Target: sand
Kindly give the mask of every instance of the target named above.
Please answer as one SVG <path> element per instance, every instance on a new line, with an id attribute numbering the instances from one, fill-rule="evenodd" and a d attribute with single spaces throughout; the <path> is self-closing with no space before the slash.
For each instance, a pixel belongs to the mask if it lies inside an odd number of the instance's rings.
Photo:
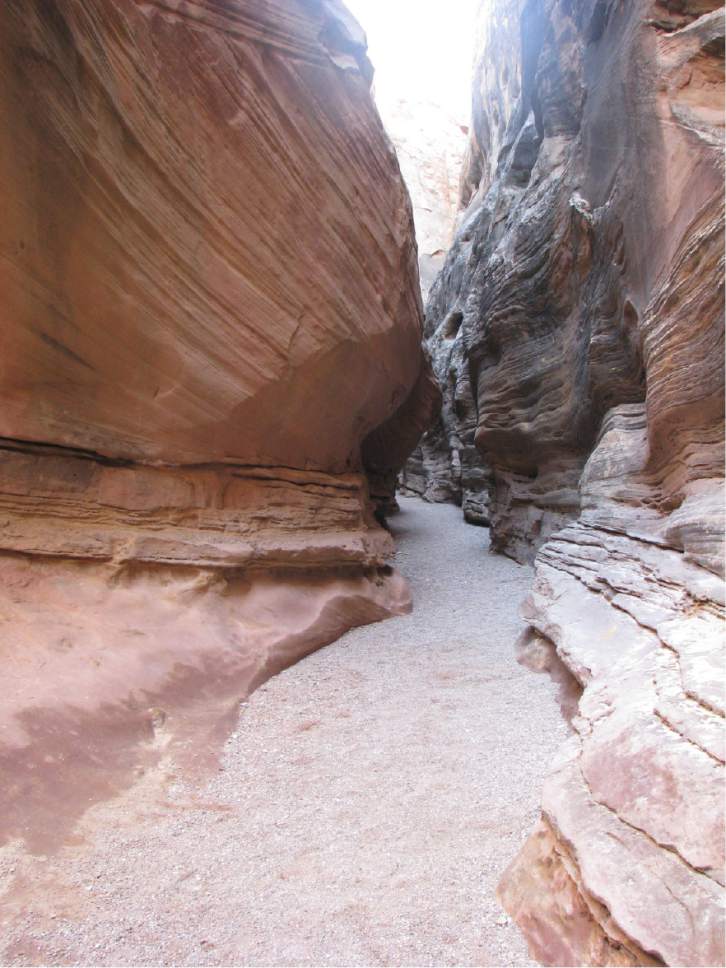
<path id="1" fill-rule="evenodd" d="M 118 798 L 88 810 L 71 841 L 50 857 L 32 856 L 17 842 L 0 850 L 0 963 L 8 965 L 531 965 L 524 939 L 495 901 L 496 882 L 536 821 L 543 775 L 568 728 L 558 708 L 556 684 L 516 663 L 515 642 L 524 626 L 517 609 L 531 582 L 531 571 L 487 550 L 487 530 L 466 526 L 457 508 L 402 498 L 402 512 L 391 521 L 399 548 L 395 564 L 413 584 L 414 610 L 411 615 L 358 629 L 270 680 L 241 705 L 239 725 L 226 744 L 217 774 L 192 780 L 167 761 Z"/>

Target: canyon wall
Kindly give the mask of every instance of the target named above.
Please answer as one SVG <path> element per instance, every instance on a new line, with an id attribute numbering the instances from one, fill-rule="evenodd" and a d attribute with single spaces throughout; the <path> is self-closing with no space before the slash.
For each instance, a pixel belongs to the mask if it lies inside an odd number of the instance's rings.
<path id="1" fill-rule="evenodd" d="M 271 673 L 355 625 L 408 609 L 406 584 L 386 564 L 392 540 L 373 518 L 366 474 L 393 476 L 433 415 L 438 393 L 421 350 L 421 308 L 410 202 L 370 94 L 371 73 L 361 29 L 337 0 L 236 0 L 196 3 L 168 0 L 8 0 L 0 8 L 0 166 L 6 197 L 0 234 L 3 343 L 0 490 L 4 694 L 0 833 L 42 847 L 69 829 L 78 813 L 169 752 L 200 763 L 234 721 L 239 700 Z"/>
<path id="2" fill-rule="evenodd" d="M 463 182 L 464 217 L 426 308 L 428 346 L 445 395 L 442 415 L 407 467 L 403 483 L 431 499 L 461 500 L 490 519 L 493 548 L 535 566 L 534 588 L 523 608 L 535 636 L 550 641 L 584 690 L 570 737 L 543 790 L 542 821 L 501 881 L 500 896 L 541 962 L 559 965 L 723 965 L 724 792 L 723 515 L 723 180 L 724 12 L 716 1 L 520 0 L 484 3 L 482 39 L 475 76 L 473 125 Z"/>
<path id="3" fill-rule="evenodd" d="M 444 263 L 446 253 L 452 243 L 459 207 L 459 183 L 467 144 L 468 118 L 457 117 L 451 108 L 430 98 L 392 97 L 377 91 L 376 102 L 386 129 L 394 145 L 411 199 L 415 226 L 422 295 L 426 301 L 430 289 Z"/>
<path id="4" fill-rule="evenodd" d="M 447 7 L 438 3 L 417 4 L 410 0 L 384 5 L 374 0 L 347 0 L 347 4 L 366 30 L 370 56 L 376 69 L 373 87 L 374 99 L 385 128 L 394 146 L 411 200 L 415 227 L 421 288 L 424 299 L 443 264 L 446 253 L 452 242 L 459 207 L 459 181 L 468 140 L 469 122 L 471 45 L 467 46 L 475 20 L 476 0 L 460 0 Z"/>

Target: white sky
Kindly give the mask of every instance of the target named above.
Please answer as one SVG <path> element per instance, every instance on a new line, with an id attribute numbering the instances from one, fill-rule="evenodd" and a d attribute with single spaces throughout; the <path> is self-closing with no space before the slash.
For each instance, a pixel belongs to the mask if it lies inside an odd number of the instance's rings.
<path id="1" fill-rule="evenodd" d="M 374 86 L 377 99 L 381 105 L 399 97 L 409 100 L 431 100 L 443 106 L 465 123 L 469 122 L 475 13 L 478 0 L 343 0 L 367 33 L 369 57 L 375 69 Z"/>

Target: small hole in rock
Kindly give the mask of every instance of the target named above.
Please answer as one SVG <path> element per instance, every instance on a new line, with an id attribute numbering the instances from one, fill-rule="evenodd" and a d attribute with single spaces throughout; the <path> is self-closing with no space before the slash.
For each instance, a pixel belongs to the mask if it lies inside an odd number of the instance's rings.
<path id="1" fill-rule="evenodd" d="M 463 313 L 456 311 L 449 314 L 444 324 L 443 331 L 443 338 L 448 340 L 453 339 L 456 337 L 460 329 L 463 319 Z"/>

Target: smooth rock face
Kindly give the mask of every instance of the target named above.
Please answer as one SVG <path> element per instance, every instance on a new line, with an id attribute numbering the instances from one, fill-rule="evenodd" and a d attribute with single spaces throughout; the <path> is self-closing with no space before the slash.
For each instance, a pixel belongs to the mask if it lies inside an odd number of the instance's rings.
<path id="1" fill-rule="evenodd" d="M 230 721 L 237 701 L 266 676 L 356 624 L 398 613 L 409 605 L 405 584 L 384 565 L 392 544 L 371 513 L 362 447 L 372 455 L 372 473 L 393 476 L 433 415 L 439 398 L 420 348 L 421 310 L 410 205 L 392 149 L 370 98 L 371 70 L 360 28 L 337 0 L 232 0 L 223 4 L 113 0 L 9 0 L 0 7 L 0 171 L 6 191 L 0 235 L 3 345 L 0 475 L 3 667 L 12 669 L 12 687 L 3 706 L 3 756 L 10 780 L 3 784 L 0 835 L 33 837 L 48 824 L 49 790 L 58 789 L 59 829 L 98 795 L 132 776 L 138 759 L 157 758 L 153 725 L 162 716 L 166 735 L 187 746 Z"/>
<path id="2" fill-rule="evenodd" d="M 419 313 L 409 207 L 396 162 L 371 103 L 364 49 L 346 35 L 330 4 L 289 2 L 200 4 L 17 1 L 2 5 L 3 123 L 14 136 L 2 154 L 2 180 L 12 186 L 3 223 L 5 341 L 1 435 L 94 450 L 106 457 L 177 464 L 230 461 L 339 471 L 356 467 L 361 440 L 403 402 L 420 372 Z"/>
<path id="3" fill-rule="evenodd" d="M 501 882 L 501 900 L 525 932 L 535 956 L 547 964 L 723 965 L 724 786 L 723 517 L 723 11 L 717 2 L 521 1 L 485 4 L 486 25 L 476 78 L 473 133 L 464 180 L 465 215 L 427 306 L 427 343 L 444 391 L 443 414 L 406 469 L 404 480 L 432 497 L 459 498 L 475 442 L 481 476 L 488 477 L 493 546 L 523 562 L 535 559 L 536 579 L 524 613 L 535 630 L 549 639 L 584 689 L 572 739 L 556 763 L 543 795 L 543 821 Z"/>

